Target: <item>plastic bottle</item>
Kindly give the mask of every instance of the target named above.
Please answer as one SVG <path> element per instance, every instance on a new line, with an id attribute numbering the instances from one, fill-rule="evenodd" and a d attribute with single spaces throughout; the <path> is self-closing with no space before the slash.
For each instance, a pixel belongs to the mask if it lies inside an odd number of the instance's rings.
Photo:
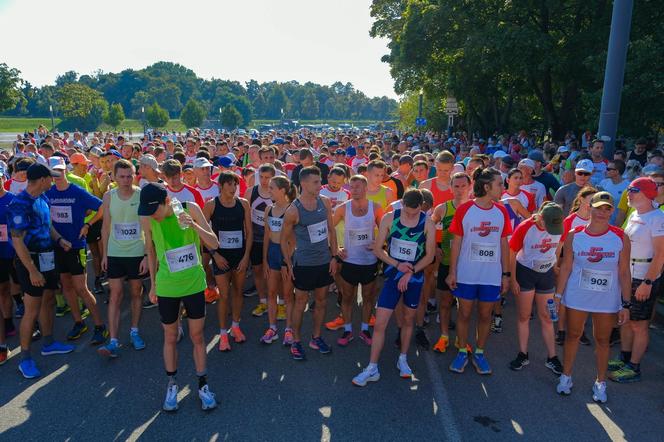
<path id="1" fill-rule="evenodd" d="M 558 314 L 554 300 L 550 299 L 547 302 L 547 308 L 549 312 L 552 322 L 557 322 L 559 318 L 558 319 Z"/>
<path id="2" fill-rule="evenodd" d="M 179 218 L 180 214 L 184 213 L 184 209 L 181 203 L 177 198 L 173 197 L 171 200 L 171 207 L 177 219 L 178 217 L 178 223 L 181 229 L 184 230 L 188 227 L 184 225 L 179 221 Z"/>

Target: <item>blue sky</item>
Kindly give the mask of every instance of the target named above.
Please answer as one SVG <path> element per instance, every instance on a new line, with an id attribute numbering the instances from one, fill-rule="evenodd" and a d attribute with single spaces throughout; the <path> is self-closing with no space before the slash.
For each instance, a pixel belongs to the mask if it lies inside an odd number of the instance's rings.
<path id="1" fill-rule="evenodd" d="M 22 77 L 36 85 L 52 84 L 58 74 L 71 70 L 88 75 L 100 69 L 106 72 L 117 72 L 127 68 L 139 69 L 160 60 L 183 64 L 204 78 L 217 78 L 246 81 L 252 78 L 261 81 L 310 81 L 328 85 L 336 81 L 349 82 L 368 95 L 396 97 L 388 65 L 379 60 L 387 51 L 385 40 L 371 38 L 368 33 L 371 25 L 369 13 L 370 0 L 220 0 L 214 1 L 192 0 L 181 2 L 146 0 L 0 0 L 0 26 L 3 38 L 2 61 L 22 71 Z"/>

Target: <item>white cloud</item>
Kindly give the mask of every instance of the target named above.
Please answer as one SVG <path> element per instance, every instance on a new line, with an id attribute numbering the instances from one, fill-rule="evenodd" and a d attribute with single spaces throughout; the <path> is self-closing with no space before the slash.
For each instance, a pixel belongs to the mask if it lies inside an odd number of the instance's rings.
<path id="1" fill-rule="evenodd" d="M 107 2 L 83 0 L 0 0 L 0 26 L 3 36 L 2 61 L 22 71 L 22 77 L 36 85 L 52 84 L 57 75 L 72 69 L 81 74 L 90 74 L 99 69 L 108 72 L 118 72 L 127 68 L 139 69 L 160 60 L 177 62 L 191 69 L 203 78 L 221 78 L 244 82 L 252 78 L 261 81 L 310 81 L 328 85 L 335 81 L 350 82 L 369 96 L 382 95 L 395 96 L 388 65 L 379 60 L 387 52 L 386 41 L 369 37 L 371 22 L 369 12 L 370 0 L 251 0 L 229 1 L 116 0 Z"/>

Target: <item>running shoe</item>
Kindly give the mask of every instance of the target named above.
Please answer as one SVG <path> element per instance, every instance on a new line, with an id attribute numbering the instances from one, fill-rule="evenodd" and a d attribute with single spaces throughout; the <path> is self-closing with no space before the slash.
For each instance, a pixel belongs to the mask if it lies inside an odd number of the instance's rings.
<path id="1" fill-rule="evenodd" d="M 263 303 L 259 303 L 252 311 L 252 315 L 256 317 L 260 317 L 267 313 L 268 308 L 267 304 Z"/>
<path id="2" fill-rule="evenodd" d="M 246 297 L 250 297 L 255 296 L 258 294 L 257 290 L 255 286 L 251 287 L 250 287 L 243 291 L 243 296 Z"/>
<path id="3" fill-rule="evenodd" d="M 230 331 L 230 335 L 234 338 L 234 342 L 237 343 L 242 343 L 246 341 L 246 337 L 243 333 L 239 326 L 232 326 Z"/>
<path id="4" fill-rule="evenodd" d="M 62 306 L 56 306 L 56 317 L 62 317 L 67 313 L 71 311 L 71 308 L 66 304 Z"/>
<path id="5" fill-rule="evenodd" d="M 571 393 L 571 389 L 573 386 L 573 384 L 571 376 L 566 376 L 568 375 L 561 374 L 558 385 L 557 384 L 556 390 L 558 394 L 566 395 L 570 395 Z"/>
<path id="6" fill-rule="evenodd" d="M 201 400 L 201 406 L 203 411 L 211 410 L 217 407 L 218 404 L 214 393 L 209 390 L 209 386 L 207 384 L 198 390 L 199 397 Z"/>
<path id="7" fill-rule="evenodd" d="M 87 326 L 84 322 L 79 322 L 81 323 L 75 323 L 73 327 L 69 333 L 67 335 L 67 340 L 75 340 L 80 338 L 84 333 L 88 331 L 88 327 Z"/>
<path id="8" fill-rule="evenodd" d="M 566 333 L 564 330 L 560 330 L 557 332 L 556 339 L 556 344 L 562 346 L 564 345 L 566 337 Z"/>
<path id="9" fill-rule="evenodd" d="M 105 326 L 101 325 L 103 326 L 95 326 L 93 336 L 90 342 L 93 345 L 99 345 L 104 343 L 108 337 L 109 333 Z"/>
<path id="10" fill-rule="evenodd" d="M 36 365 L 35 361 L 32 359 L 27 359 L 20 362 L 18 366 L 19 371 L 20 371 L 24 378 L 28 379 L 32 379 L 41 376 L 41 374 Z"/>
<path id="11" fill-rule="evenodd" d="M 430 303 L 432 302 L 427 302 L 427 308 L 426 306 L 427 313 L 435 313 L 437 310 L 437 305 Z"/>
<path id="12" fill-rule="evenodd" d="M 278 340 L 279 337 L 276 331 L 277 330 L 271 329 L 273 328 L 268 328 L 260 339 L 260 342 L 266 344 L 270 344 L 275 341 Z"/>
<path id="13" fill-rule="evenodd" d="M 502 316 L 495 315 L 493 318 L 491 325 L 491 330 L 495 333 L 502 333 L 503 329 L 503 320 Z"/>
<path id="14" fill-rule="evenodd" d="M 23 317 L 25 313 L 25 307 L 24 303 L 20 303 L 22 304 L 17 304 L 15 312 L 15 318 L 19 319 Z"/>
<path id="15" fill-rule="evenodd" d="M 293 344 L 294 340 L 294 338 L 292 330 L 285 330 L 284 334 L 283 345 L 286 346 L 290 346 Z"/>
<path id="16" fill-rule="evenodd" d="M 429 350 L 430 346 L 430 342 L 423 328 L 417 327 L 416 329 L 415 336 L 415 340 L 416 344 L 424 350 Z"/>
<path id="17" fill-rule="evenodd" d="M 32 342 L 40 340 L 42 336 L 40 329 L 37 324 L 34 330 L 32 336 Z"/>
<path id="18" fill-rule="evenodd" d="M 468 353 L 464 352 L 458 352 L 457 355 L 450 365 L 448 370 L 459 373 L 463 373 L 468 363 Z"/>
<path id="19" fill-rule="evenodd" d="M 46 356 L 60 354 L 67 354 L 73 352 L 75 348 L 73 345 L 65 344 L 61 343 L 57 341 L 53 341 L 50 345 L 46 345 L 42 346 L 41 351 L 41 356 Z"/>
<path id="20" fill-rule="evenodd" d="M 586 345 L 587 346 L 591 345 L 591 341 L 590 340 L 586 335 L 585 331 L 584 331 L 579 339 L 579 341 L 582 345 Z"/>
<path id="21" fill-rule="evenodd" d="M 478 353 L 473 353 L 472 362 L 475 368 L 477 373 L 481 375 L 488 375 L 492 374 L 492 370 L 488 362 L 483 353 Z"/>
<path id="22" fill-rule="evenodd" d="M 156 303 L 152 303 L 149 298 L 143 302 L 142 307 L 144 309 L 150 309 L 158 306 L 158 304 Z"/>
<path id="23" fill-rule="evenodd" d="M 370 317 L 368 325 L 371 327 L 375 327 L 376 319 L 376 318 L 375 314 L 371 314 Z"/>
<path id="24" fill-rule="evenodd" d="M 340 314 L 333 320 L 326 323 L 325 322 L 325 327 L 329 330 L 334 331 L 338 330 L 344 327 L 345 323 L 345 322 L 344 318 Z"/>
<path id="25" fill-rule="evenodd" d="M 625 361 L 624 363 L 620 358 L 617 359 L 609 360 L 608 365 L 608 372 L 621 370 L 625 365 Z"/>
<path id="26" fill-rule="evenodd" d="M 221 333 L 220 336 L 218 350 L 222 352 L 230 351 L 231 349 L 228 333 Z"/>
<path id="27" fill-rule="evenodd" d="M 528 354 L 521 352 L 519 352 L 517 356 L 514 360 L 510 362 L 509 366 L 512 370 L 519 371 L 524 367 L 528 365 L 529 363 Z"/>
<path id="28" fill-rule="evenodd" d="M 89 317 L 90 313 L 89 309 L 86 307 L 85 307 L 80 310 L 81 318 L 83 320 Z"/>
<path id="29" fill-rule="evenodd" d="M 178 390 L 178 386 L 174 384 L 168 386 L 166 396 L 162 408 L 165 411 L 169 412 L 176 411 L 178 408 L 177 398 Z"/>
<path id="30" fill-rule="evenodd" d="M 371 346 L 372 342 L 372 336 L 370 331 L 368 330 L 362 330 L 359 335 L 359 337 L 366 345 Z"/>
<path id="31" fill-rule="evenodd" d="M 331 348 L 326 344 L 321 335 L 320 337 L 312 337 L 312 338 L 309 343 L 309 347 L 320 352 L 322 354 L 327 354 L 331 352 Z"/>
<path id="32" fill-rule="evenodd" d="M 0 365 L 2 365 L 6 363 L 11 353 L 7 346 L 3 346 L 5 347 L 0 347 Z"/>
<path id="33" fill-rule="evenodd" d="M 132 331 L 130 334 L 130 341 L 133 346 L 135 350 L 139 351 L 145 349 L 146 345 L 144 341 L 139 334 L 138 331 Z"/>
<path id="34" fill-rule="evenodd" d="M 433 348 L 433 351 L 436 352 L 441 353 L 445 353 L 447 348 L 449 344 L 449 337 L 444 335 L 441 335 L 436 343 Z"/>
<path id="35" fill-rule="evenodd" d="M 551 370 L 554 374 L 559 375 L 561 375 L 563 370 L 563 366 L 557 356 L 555 356 L 551 358 L 547 358 L 547 359 L 545 363 L 545 367 Z"/>
<path id="36" fill-rule="evenodd" d="M 220 296 L 220 295 L 217 288 L 215 287 L 212 288 L 208 287 L 207 289 L 206 287 L 204 294 L 205 298 L 205 302 L 209 304 L 212 304 L 219 300 Z"/>
<path id="37" fill-rule="evenodd" d="M 607 403 L 606 382 L 602 381 L 603 382 L 595 381 L 595 382 L 592 388 L 592 397 L 595 402 Z"/>
<path id="38" fill-rule="evenodd" d="M 113 358 L 117 358 L 119 355 L 119 345 L 112 340 L 107 344 L 102 346 L 97 349 L 97 352 L 102 356 Z"/>
<path id="39" fill-rule="evenodd" d="M 102 285 L 101 278 L 97 277 L 95 277 L 94 286 L 93 291 L 95 295 L 99 295 L 104 293 L 104 290 Z"/>
<path id="40" fill-rule="evenodd" d="M 613 328 L 610 337 L 610 346 L 613 346 L 621 342 L 620 329 L 618 328 Z"/>
<path id="41" fill-rule="evenodd" d="M 286 306 L 283 304 L 278 304 L 277 307 L 277 320 L 282 321 L 286 320 Z"/>
<path id="42" fill-rule="evenodd" d="M 342 335 L 337 339 L 337 343 L 339 346 L 346 347 L 354 338 L 352 331 L 344 331 Z"/>
<path id="43" fill-rule="evenodd" d="M 290 347 L 290 353 L 293 359 L 296 360 L 303 360 L 305 359 L 305 355 L 303 347 L 300 341 L 293 341 L 293 342 Z"/>
<path id="44" fill-rule="evenodd" d="M 609 371 L 608 378 L 613 381 L 619 383 L 628 383 L 637 382 L 641 380 L 641 370 L 637 371 L 629 364 L 625 364 L 621 369 L 613 371 Z"/>
<path id="45" fill-rule="evenodd" d="M 377 368 L 372 371 L 367 366 L 364 370 L 352 379 L 352 383 L 357 386 L 362 387 L 366 386 L 368 382 L 377 382 L 380 378 L 380 374 Z"/>
<path id="46" fill-rule="evenodd" d="M 404 358 L 399 357 L 396 366 L 400 373 L 400 377 L 404 379 L 411 379 L 413 374 L 413 373 L 407 362 L 408 361 Z"/>

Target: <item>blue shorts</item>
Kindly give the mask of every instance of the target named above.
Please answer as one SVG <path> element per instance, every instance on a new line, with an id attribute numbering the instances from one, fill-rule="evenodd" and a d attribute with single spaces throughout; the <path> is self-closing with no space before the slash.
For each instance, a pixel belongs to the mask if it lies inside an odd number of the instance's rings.
<path id="1" fill-rule="evenodd" d="M 487 285 L 471 284 L 457 283 L 457 289 L 452 291 L 453 296 L 463 299 L 472 301 L 477 300 L 481 302 L 495 302 L 499 300 L 501 288 L 500 286 Z"/>
<path id="2" fill-rule="evenodd" d="M 420 278 L 419 282 L 411 280 L 409 283 L 405 292 L 400 292 L 398 288 L 398 280 L 391 277 L 385 278 L 383 287 L 379 296 L 377 306 L 388 309 L 393 310 L 395 309 L 401 296 L 403 295 L 403 304 L 407 307 L 413 309 L 417 309 L 420 301 L 423 284 L 423 280 Z"/>
<path id="3" fill-rule="evenodd" d="M 268 246 L 267 259 L 269 268 L 276 271 L 280 270 L 282 266 L 285 266 L 281 249 L 280 244 L 277 244 L 270 241 Z"/>

